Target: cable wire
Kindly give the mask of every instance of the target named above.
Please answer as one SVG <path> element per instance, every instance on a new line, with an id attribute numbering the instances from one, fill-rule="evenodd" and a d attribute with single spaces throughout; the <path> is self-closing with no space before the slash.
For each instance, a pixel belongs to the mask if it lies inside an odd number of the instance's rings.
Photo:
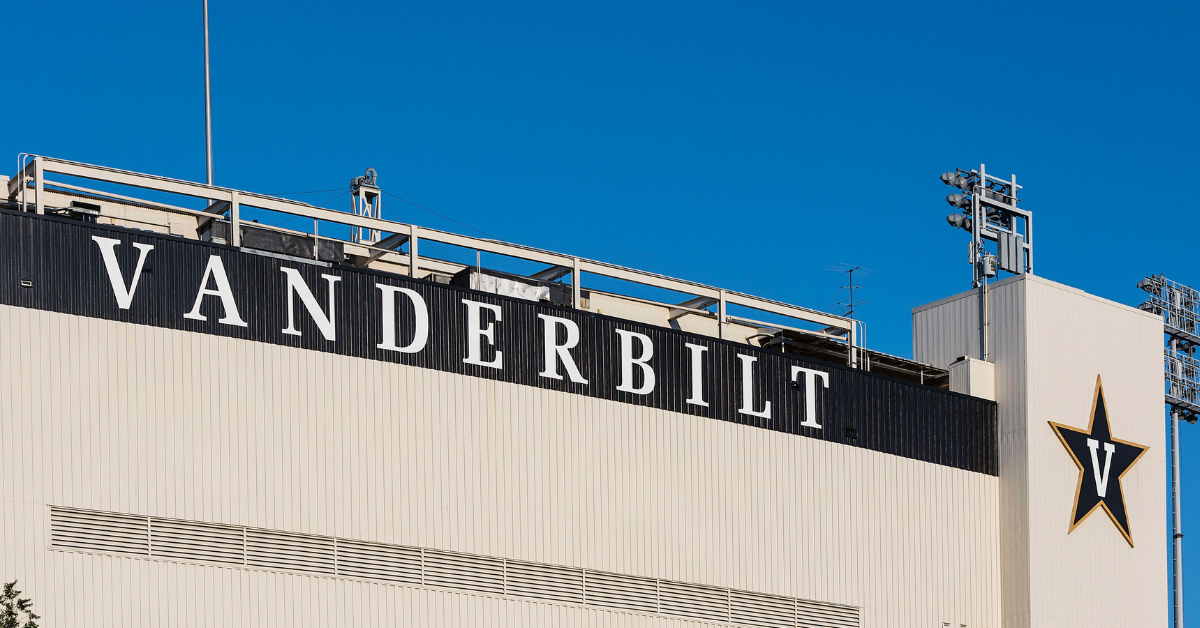
<path id="1" fill-rule="evenodd" d="M 345 190 L 340 194 L 316 206 L 317 207 L 322 207 L 327 204 L 345 195 L 350 193 L 350 190 Z M 275 226 L 281 227 L 288 222 L 300 216 L 295 215 L 291 217 L 276 225 Z M 334 191 L 332 190 L 325 190 L 328 191 Z M 336 189 L 342 189 L 341 187 Z"/>
<path id="2" fill-rule="evenodd" d="M 331 189 L 301 192 L 289 192 L 277 193 L 265 194 L 268 196 L 277 196 L 300 195 L 314 194 L 316 193 L 329 192 L 341 190 L 346 188 L 335 188 Z"/>
<path id="3" fill-rule="evenodd" d="M 448 257 L 441 252 L 432 241 L 426 240 L 426 243 L 439 255 L 441 260 L 446 261 L 450 261 Z M 395 218 L 397 222 L 403 222 L 403 220 L 399 217 L 397 213 L 388 206 L 380 198 L 380 201 L 384 208 Z"/>
<path id="4" fill-rule="evenodd" d="M 447 216 L 434 211 L 391 193 L 384 191 L 383 194 L 390 196 L 408 204 L 445 219 L 467 228 L 485 235 L 491 238 L 499 240 L 500 238 L 482 230 L 471 226 Z"/>

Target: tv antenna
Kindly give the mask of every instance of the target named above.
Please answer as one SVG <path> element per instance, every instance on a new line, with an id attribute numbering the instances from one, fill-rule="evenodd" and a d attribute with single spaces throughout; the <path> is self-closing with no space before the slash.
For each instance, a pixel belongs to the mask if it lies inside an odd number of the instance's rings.
<path id="1" fill-rule="evenodd" d="M 842 263 L 829 268 L 827 270 L 843 273 L 846 277 L 845 285 L 840 285 L 834 304 L 831 308 L 839 315 L 853 319 L 856 308 L 870 302 L 870 300 L 863 300 L 857 299 L 857 294 L 861 287 L 861 277 L 868 276 L 875 273 L 872 269 L 861 266 Z M 855 284 L 855 273 L 859 273 L 860 283 Z"/>

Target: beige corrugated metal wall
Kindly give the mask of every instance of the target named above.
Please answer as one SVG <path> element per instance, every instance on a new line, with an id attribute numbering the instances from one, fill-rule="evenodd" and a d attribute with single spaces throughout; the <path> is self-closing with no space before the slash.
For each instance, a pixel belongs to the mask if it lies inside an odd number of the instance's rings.
<path id="1" fill-rule="evenodd" d="M 1100 627 L 1164 626 L 1167 621 L 1167 561 L 1162 354 L 1162 319 L 1036 276 L 1019 276 L 991 285 L 989 323 L 991 358 L 995 363 L 1000 432 L 1000 506 L 1004 627 L 1012 628 L 1074 626 L 1081 628 Z M 1095 512 L 1068 536 L 1079 471 L 1047 423 L 1051 421 L 1087 428 L 1098 374 L 1102 377 L 1113 436 L 1151 447 L 1122 480 L 1134 543 L 1132 549 L 1102 511 Z M 975 290 L 914 309 L 914 359 L 943 367 L 962 354 L 980 358 L 980 293 Z"/>
<path id="2" fill-rule="evenodd" d="M 211 336 L 0 306 L 0 520 L 3 524 L 0 576 L 21 579 L 49 626 L 534 625 L 691 625 L 659 616 L 440 591 L 414 586 L 48 549 L 49 505 L 247 526 L 509 558 L 738 589 L 862 607 L 862 626 L 1000 625 L 997 478 L 860 449 L 702 418 L 434 371 Z"/>

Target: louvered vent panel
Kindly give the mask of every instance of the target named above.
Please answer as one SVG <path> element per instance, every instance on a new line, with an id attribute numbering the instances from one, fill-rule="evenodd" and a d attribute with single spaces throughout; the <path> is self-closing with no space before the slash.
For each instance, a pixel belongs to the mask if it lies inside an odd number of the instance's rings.
<path id="1" fill-rule="evenodd" d="M 795 626 L 796 616 L 796 600 L 792 598 L 781 597 L 743 591 L 732 590 L 730 594 L 731 602 L 731 615 L 732 623 L 759 628 L 791 628 Z"/>
<path id="2" fill-rule="evenodd" d="M 421 584 L 421 551 L 417 548 L 389 545 L 342 539 L 337 539 L 337 571 L 339 575 L 382 580 L 407 584 Z"/>
<path id="3" fill-rule="evenodd" d="M 425 550 L 425 584 L 429 586 L 484 593 L 504 594 L 504 563 L 501 559 L 433 550 Z"/>
<path id="4" fill-rule="evenodd" d="M 585 600 L 587 604 L 615 609 L 648 612 L 657 612 L 657 582 L 653 579 L 610 573 L 588 571 L 585 576 Z"/>
<path id="5" fill-rule="evenodd" d="M 333 575 L 334 571 L 334 543 L 332 537 L 321 537 L 270 530 L 254 529 L 246 529 L 247 566 Z"/>
<path id="6" fill-rule="evenodd" d="M 859 628 L 859 609 L 852 607 L 840 606 L 800 600 L 797 603 L 797 626 L 804 628 Z"/>
<path id="7" fill-rule="evenodd" d="M 661 613 L 671 615 L 703 620 L 726 622 L 729 618 L 728 589 L 668 581 L 659 581 L 659 598 Z"/>
<path id="8" fill-rule="evenodd" d="M 107 552 L 148 555 L 148 539 L 147 518 L 132 515 L 51 507 L 51 543 L 55 548 L 82 551 Z"/>
<path id="9" fill-rule="evenodd" d="M 507 561 L 507 593 L 511 595 L 546 601 L 574 603 L 579 604 L 583 603 L 583 573 L 581 569 L 541 564 Z"/>
<path id="10" fill-rule="evenodd" d="M 150 522 L 151 538 L 151 550 L 154 557 L 210 562 L 234 565 L 243 565 L 245 556 L 242 528 L 208 523 L 154 518 Z"/>

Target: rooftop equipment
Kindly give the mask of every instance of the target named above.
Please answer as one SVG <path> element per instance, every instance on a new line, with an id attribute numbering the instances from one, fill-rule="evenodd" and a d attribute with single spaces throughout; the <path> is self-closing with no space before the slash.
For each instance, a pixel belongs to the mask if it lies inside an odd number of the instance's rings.
<path id="1" fill-rule="evenodd" d="M 946 197 L 947 203 L 961 211 L 947 216 L 947 223 L 971 233 L 968 261 L 973 267 L 973 287 L 980 287 L 986 279 L 997 276 L 997 269 L 1014 274 L 1033 274 L 1032 213 L 1017 206 L 1020 200 L 1017 195 L 1022 186 L 1016 184 L 1014 174 L 1008 181 L 986 174 L 985 165 L 981 164 L 978 170 L 957 170 L 940 175 L 942 183 L 962 190 Z M 996 252 L 992 253 L 985 249 L 984 240 L 996 242 Z"/>
<path id="2" fill-rule="evenodd" d="M 616 295 L 631 301 L 643 301 L 669 309 L 668 321 L 695 316 L 713 319 L 717 338 L 730 339 L 731 325 L 782 328 L 797 334 L 833 340 L 832 345 L 840 346 L 845 365 L 860 368 L 858 322 L 846 317 L 697 283 L 583 258 L 490 239 L 465 236 L 379 218 L 380 194 L 374 170 L 354 179 L 355 211 L 344 212 L 273 196 L 29 154 L 21 154 L 18 174 L 7 182 L 8 195 L 17 209 L 43 214 L 47 212 L 50 188 L 101 200 L 139 206 L 194 218 L 199 235 L 210 222 L 211 238 L 218 239 L 222 230 L 229 246 L 264 246 L 264 240 L 305 254 L 291 256 L 353 264 L 360 268 L 380 259 L 414 278 L 434 279 L 456 275 L 469 265 L 421 255 L 421 240 L 542 264 L 544 269 L 524 278 L 525 284 L 546 287 L 542 282 L 561 280 L 550 292 L 551 301 L 564 301 L 568 307 L 585 308 L 585 292 L 582 288 L 583 274 L 634 283 L 687 296 L 681 303 L 652 302 L 628 294 Z M 207 209 L 198 210 L 50 179 L 46 175 L 59 175 L 207 200 Z M 244 206 L 313 220 L 312 234 L 267 224 L 246 224 L 241 214 Z M 730 305 L 819 328 L 829 329 L 827 333 L 750 318 L 740 313 L 735 321 L 728 313 Z M 350 243 L 316 234 L 319 222 L 347 225 L 357 234 Z M 483 288 L 490 280 L 476 261 L 476 285 Z M 285 236 L 257 238 L 256 229 L 301 238 L 295 242 Z M 344 247 L 345 255 L 328 250 L 330 241 Z M 716 313 L 704 309 L 716 305 Z"/>

